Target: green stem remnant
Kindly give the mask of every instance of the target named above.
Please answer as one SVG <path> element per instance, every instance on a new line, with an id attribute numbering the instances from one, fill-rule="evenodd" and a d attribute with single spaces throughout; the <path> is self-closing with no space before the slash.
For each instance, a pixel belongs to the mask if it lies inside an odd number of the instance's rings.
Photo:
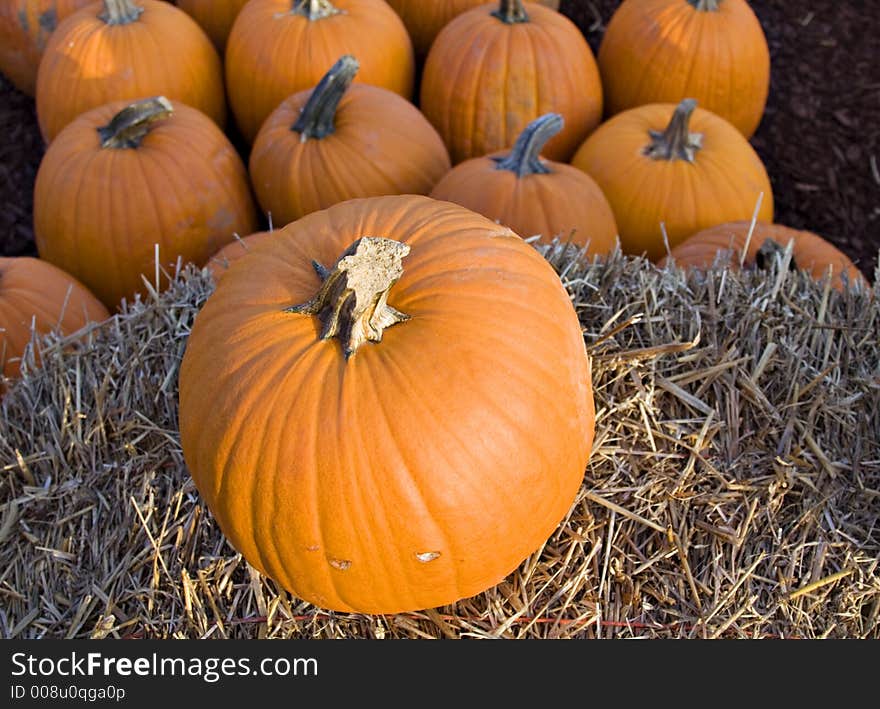
<path id="1" fill-rule="evenodd" d="M 495 17 L 507 24 L 525 23 L 529 22 L 529 17 L 523 5 L 522 0 L 500 0 L 500 4 L 499 9 L 491 13 Z"/>
<path id="2" fill-rule="evenodd" d="M 322 78 L 310 96 L 298 119 L 290 129 L 301 134 L 299 139 L 303 142 L 312 138 L 321 139 L 335 131 L 335 118 L 339 103 L 352 82 L 359 68 L 359 62 L 351 55 L 343 55 Z"/>
<path id="3" fill-rule="evenodd" d="M 564 121 L 562 115 L 555 113 L 548 113 L 532 121 L 523 131 L 518 138 L 510 154 L 506 156 L 493 158 L 497 164 L 497 169 L 512 171 L 520 178 L 533 174 L 546 174 L 551 171 L 540 159 L 540 153 L 549 139 L 556 135 L 564 127 Z"/>
<path id="4" fill-rule="evenodd" d="M 168 99 L 162 96 L 137 101 L 129 105 L 116 114 L 108 124 L 97 129 L 101 142 L 101 148 L 114 149 L 138 148 L 155 122 L 169 118 L 173 113 L 173 108 Z"/>
<path id="5" fill-rule="evenodd" d="M 314 261 L 313 266 L 323 282 L 317 294 L 306 303 L 286 308 L 285 312 L 315 315 L 321 320 L 323 326 L 321 336 L 323 340 L 338 336 L 347 360 L 367 341 L 380 342 L 385 329 L 411 318 L 387 304 L 389 291 L 403 274 L 402 259 L 410 253 L 410 246 L 391 239 L 372 237 L 362 237 L 349 246 L 330 270 Z"/>
<path id="6" fill-rule="evenodd" d="M 645 148 L 644 154 L 653 159 L 673 161 L 678 159 L 693 163 L 697 153 L 702 146 L 703 135 L 699 133 L 689 133 L 689 124 L 691 116 L 696 107 L 697 103 L 694 99 L 684 99 L 676 108 L 668 126 L 663 132 L 653 130 L 649 131 L 652 142 Z"/>
<path id="7" fill-rule="evenodd" d="M 697 11 L 710 12 L 715 12 L 719 10 L 719 4 L 722 0 L 687 0 Z"/>
<path id="8" fill-rule="evenodd" d="M 322 19 L 341 13 L 329 0 L 293 0 L 292 13 L 305 16 L 311 21 Z"/>
<path id="9" fill-rule="evenodd" d="M 136 6 L 132 0 L 104 0 L 104 11 L 99 14 L 98 18 L 108 25 L 125 25 L 137 21 L 140 16 L 144 11 L 144 7 Z"/>

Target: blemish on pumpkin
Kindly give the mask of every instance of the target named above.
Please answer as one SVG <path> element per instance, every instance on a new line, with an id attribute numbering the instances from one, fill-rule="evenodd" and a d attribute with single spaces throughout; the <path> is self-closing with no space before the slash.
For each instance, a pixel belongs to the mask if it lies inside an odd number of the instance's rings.
<path id="1" fill-rule="evenodd" d="M 440 557 L 442 552 L 436 551 L 432 551 L 428 552 L 416 553 L 415 555 L 418 560 L 423 563 L 428 563 Z"/>
<path id="2" fill-rule="evenodd" d="M 310 552 L 314 552 L 319 550 L 319 546 L 317 545 L 311 545 L 306 547 L 306 551 Z"/>
<path id="3" fill-rule="evenodd" d="M 21 8 L 18 13 L 18 17 L 19 23 L 25 33 L 29 33 L 29 22 L 26 10 Z"/>
<path id="4" fill-rule="evenodd" d="M 53 32 L 57 26 L 57 15 L 54 8 L 50 8 L 39 15 L 38 20 L 40 27 L 48 33 Z"/>
<path id="5" fill-rule="evenodd" d="M 352 563 L 350 560 L 331 558 L 327 560 L 331 566 L 335 568 L 343 571 L 349 569 Z"/>

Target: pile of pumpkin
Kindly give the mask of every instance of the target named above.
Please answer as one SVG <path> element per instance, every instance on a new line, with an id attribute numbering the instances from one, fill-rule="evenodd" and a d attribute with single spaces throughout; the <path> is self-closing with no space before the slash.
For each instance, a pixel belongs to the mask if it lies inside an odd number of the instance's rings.
<path id="1" fill-rule="evenodd" d="M 777 254 L 841 287 L 863 278 L 845 256 L 817 235 L 773 225 L 773 196 L 767 172 L 748 141 L 762 117 L 769 86 L 769 52 L 760 24 L 744 0 L 624 0 L 607 29 L 597 60 L 577 27 L 552 7 L 514 0 L 178 0 L 9 0 L 0 8 L 0 70 L 35 98 L 40 129 L 48 146 L 34 186 L 34 228 L 40 259 L 0 259 L 0 300 L 6 376 L 13 376 L 32 327 L 75 330 L 143 294 L 169 263 L 190 262 L 211 268 L 219 284 L 192 328 L 180 374 L 180 437 L 191 474 L 225 534 L 252 564 L 301 597 L 328 608 L 385 613 L 447 604 L 496 584 L 549 536 L 569 508 L 581 483 L 595 433 L 590 367 L 576 313 L 556 274 L 521 237 L 567 238 L 598 258 L 616 246 L 660 262 L 670 250 L 677 264 L 708 266 L 727 248 L 745 265 Z M 250 155 L 247 167 L 227 136 L 227 107 Z M 261 232 L 261 212 L 276 229 Z M 412 92 L 422 65 L 417 108 Z"/>

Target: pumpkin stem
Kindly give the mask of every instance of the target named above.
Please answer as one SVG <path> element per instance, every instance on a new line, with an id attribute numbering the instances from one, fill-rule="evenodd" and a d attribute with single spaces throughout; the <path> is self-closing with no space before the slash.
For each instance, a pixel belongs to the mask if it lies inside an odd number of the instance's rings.
<path id="1" fill-rule="evenodd" d="M 286 308 L 285 312 L 316 315 L 323 324 L 321 339 L 336 337 L 341 341 L 346 360 L 366 341 L 380 342 L 385 329 L 411 318 L 387 304 L 389 291 L 403 274 L 402 259 L 410 253 L 409 245 L 390 239 L 374 237 L 362 237 L 353 243 L 340 257 L 331 270 L 314 261 L 313 266 L 323 282 L 317 294 L 306 303 Z"/>
<path id="2" fill-rule="evenodd" d="M 104 10 L 98 15 L 99 19 L 108 25 L 125 25 L 137 21 L 140 16 L 144 11 L 144 8 L 134 4 L 133 0 L 104 0 Z"/>
<path id="3" fill-rule="evenodd" d="M 491 158 L 497 162 L 497 169 L 513 171 L 520 178 L 533 174 L 546 174 L 551 171 L 541 160 L 539 156 L 541 151 L 549 139 L 556 135 L 564 127 L 564 118 L 558 113 L 548 113 L 532 121 L 519 136 L 510 154 L 506 156 Z"/>
<path id="4" fill-rule="evenodd" d="M 785 253 L 786 248 L 771 238 L 767 238 L 763 243 L 755 255 L 755 264 L 759 270 L 766 270 L 778 254 L 781 258 Z M 788 270 L 795 272 L 799 270 L 793 254 L 789 261 Z"/>
<path id="5" fill-rule="evenodd" d="M 500 0 L 500 5 L 498 10 L 491 13 L 494 16 L 507 24 L 525 23 L 529 22 L 529 17 L 523 5 L 522 0 Z"/>
<path id="6" fill-rule="evenodd" d="M 687 0 L 697 11 L 712 12 L 718 11 L 721 0 Z"/>
<path id="7" fill-rule="evenodd" d="M 322 78 L 311 94 L 296 123 L 290 129 L 301 134 L 300 141 L 304 142 L 311 138 L 321 139 L 335 131 L 335 118 L 339 103 L 352 82 L 359 68 L 359 62 L 351 55 L 343 55 Z"/>
<path id="8" fill-rule="evenodd" d="M 676 108 L 668 126 L 663 132 L 653 130 L 649 131 L 652 142 L 644 149 L 644 154 L 653 159 L 670 161 L 678 159 L 693 163 L 697 153 L 702 146 L 703 134 L 689 132 L 689 122 L 697 103 L 694 99 L 684 99 Z"/>
<path id="9" fill-rule="evenodd" d="M 159 96 L 132 103 L 124 108 L 114 116 L 108 124 L 97 129 L 101 142 L 101 147 L 117 149 L 137 148 L 150 130 L 155 122 L 169 118 L 173 113 L 173 108 L 168 99 L 163 96 Z"/>
<path id="10" fill-rule="evenodd" d="M 322 19 L 341 13 L 329 0 L 293 0 L 292 13 L 305 16 L 311 21 Z"/>

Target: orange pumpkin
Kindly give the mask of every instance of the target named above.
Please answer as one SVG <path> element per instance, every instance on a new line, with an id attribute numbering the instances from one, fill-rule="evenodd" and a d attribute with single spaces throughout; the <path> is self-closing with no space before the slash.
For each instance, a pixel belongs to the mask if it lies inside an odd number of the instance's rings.
<path id="1" fill-rule="evenodd" d="M 432 0 L 428 3 L 423 0 L 388 0 L 388 2 L 402 18 L 412 39 L 417 56 L 422 57 L 426 56 L 430 47 L 437 35 L 446 24 L 463 12 L 480 5 L 486 4 L 486 0 Z M 559 10 L 559 0 L 537 0 L 540 4 L 550 7 L 555 10 Z"/>
<path id="2" fill-rule="evenodd" d="M 446 143 L 454 164 L 510 147 L 529 122 L 548 112 L 560 113 L 565 118 L 565 128 L 546 145 L 544 153 L 548 159 L 566 161 L 601 119 L 603 105 L 602 90 L 597 65 L 588 44 L 578 28 L 563 15 L 540 5 L 513 0 L 501 0 L 494 4 L 480 6 L 461 14 L 444 27 L 432 46 L 425 63 L 421 89 L 421 108 Z"/>
<path id="3" fill-rule="evenodd" d="M 223 52 L 233 23 L 242 7 L 246 4 L 247 0 L 177 0 L 176 5 L 195 19 L 214 43 L 219 52 Z"/>
<path id="4" fill-rule="evenodd" d="M 179 419 L 183 454 L 198 489 L 229 541 L 258 569 L 301 598 L 328 609 L 374 613 L 394 613 L 452 603 L 495 585 L 540 547 L 566 515 L 581 484 L 594 437 L 594 411 L 589 362 L 576 312 L 554 271 L 537 252 L 510 231 L 463 207 L 418 196 L 390 196 L 347 201 L 297 220 L 230 267 L 196 319 L 181 366 Z"/>
<path id="5" fill-rule="evenodd" d="M 575 155 L 571 163 L 595 179 L 612 206 L 617 222 L 622 249 L 629 254 L 646 254 L 649 259 L 656 260 L 667 254 L 661 224 L 665 226 L 669 247 L 674 247 L 696 231 L 726 221 L 751 219 L 759 198 L 763 194 L 758 218 L 767 221 L 773 220 L 773 200 L 771 184 L 763 163 L 748 142 L 732 124 L 710 112 L 697 108 L 693 99 L 685 99 L 677 106 L 670 104 L 650 104 L 620 113 L 605 123 L 588 138 Z"/>
<path id="6" fill-rule="evenodd" d="M 202 113 L 180 103 L 171 104 L 164 96 L 132 103 L 114 102 L 85 113 L 64 129 L 48 148 L 37 174 L 34 196 L 34 220 L 36 243 L 40 256 L 71 273 L 91 289 L 108 308 L 115 309 L 120 300 L 145 291 L 141 273 L 154 283 L 156 243 L 161 264 L 172 273 L 178 258 L 201 265 L 237 234 L 256 232 L 257 219 L 245 168 L 238 154 L 218 127 Z"/>
<path id="7" fill-rule="evenodd" d="M 15 87 L 29 96 L 34 95 L 38 65 L 49 37 L 59 23 L 73 12 L 96 0 L 1 0 L 0 5 L 0 72 L 7 76 Z"/>
<path id="8" fill-rule="evenodd" d="M 272 231 L 263 231 L 236 239 L 223 247 L 207 261 L 206 267 L 216 281 L 219 281 L 226 272 L 231 264 L 249 253 L 260 244 L 274 236 L 278 232 Z"/>
<path id="9" fill-rule="evenodd" d="M 162 94 L 203 111 L 220 126 L 224 126 L 226 113 L 221 62 L 218 53 L 200 27 L 185 13 L 171 4 L 157 0 L 105 0 L 88 6 L 68 17 L 51 36 L 39 68 L 36 93 L 37 116 L 44 139 L 49 143 L 65 125 L 82 113 L 111 101 L 140 99 L 152 95 Z"/>
<path id="10" fill-rule="evenodd" d="M 362 84 L 350 85 L 358 69 L 358 61 L 346 54 L 328 72 L 314 90 L 300 92 L 285 100 L 264 122 L 251 151 L 249 167 L 253 186 L 262 209 L 271 216 L 275 224 L 284 225 L 309 213 L 350 198 L 400 194 L 427 194 L 450 168 L 450 160 L 442 139 L 414 105 L 394 93 L 382 88 Z"/>
<path id="11" fill-rule="evenodd" d="M 226 54 L 226 79 L 230 104 L 240 131 L 250 143 L 254 140 L 263 122 L 280 103 L 294 93 L 313 88 L 332 64 L 341 56 L 349 53 L 357 56 L 362 66 L 357 81 L 389 89 L 407 99 L 411 98 L 415 73 L 415 63 L 411 41 L 401 20 L 383 0 L 251 0 L 238 15 L 228 39 Z"/>
<path id="12" fill-rule="evenodd" d="M 766 39 L 759 21 L 746 0 L 624 0 L 612 17 L 601 43 L 598 58 L 609 115 L 644 104 L 657 103 L 676 103 L 686 96 L 694 97 L 705 108 L 728 120 L 748 138 L 752 136 L 762 118 L 769 90 L 770 74 L 770 56 Z"/>
<path id="13" fill-rule="evenodd" d="M 617 237 L 617 227 L 611 207 L 596 183 L 583 172 L 569 165 L 540 159 L 540 152 L 546 141 L 562 128 L 563 120 L 560 115 L 551 113 L 533 121 L 521 134 L 512 150 L 466 161 L 453 168 L 436 186 L 431 193 L 432 197 L 457 203 L 509 227 L 523 237 L 542 235 L 545 242 L 557 235 L 580 245 L 589 244 L 588 254 L 605 254 L 614 248 Z"/>
<path id="14" fill-rule="evenodd" d="M 32 329 L 41 335 L 53 331 L 68 335 L 79 330 L 89 322 L 101 322 L 109 317 L 107 310 L 82 284 L 60 269 L 44 261 L 28 257 L 0 258 L 0 371 L 5 378 L 19 377 L 21 360 L 32 335 Z"/>
<path id="15" fill-rule="evenodd" d="M 671 259 L 677 266 L 704 269 L 712 267 L 718 258 L 726 256 L 732 265 L 738 266 L 741 260 L 745 266 L 761 265 L 771 255 L 773 250 L 784 249 L 792 242 L 792 268 L 808 271 L 814 279 L 820 280 L 828 276 L 830 269 L 832 286 L 840 291 L 845 287 L 844 278 L 850 284 L 858 283 L 867 287 L 867 281 L 850 259 L 826 239 L 812 232 L 793 229 L 784 225 L 756 222 L 750 239 L 751 221 L 738 221 L 714 226 L 696 233 L 671 250 Z M 663 268 L 670 260 L 665 258 L 658 265 Z M 742 253 L 745 247 L 747 251 L 743 260 Z"/>

